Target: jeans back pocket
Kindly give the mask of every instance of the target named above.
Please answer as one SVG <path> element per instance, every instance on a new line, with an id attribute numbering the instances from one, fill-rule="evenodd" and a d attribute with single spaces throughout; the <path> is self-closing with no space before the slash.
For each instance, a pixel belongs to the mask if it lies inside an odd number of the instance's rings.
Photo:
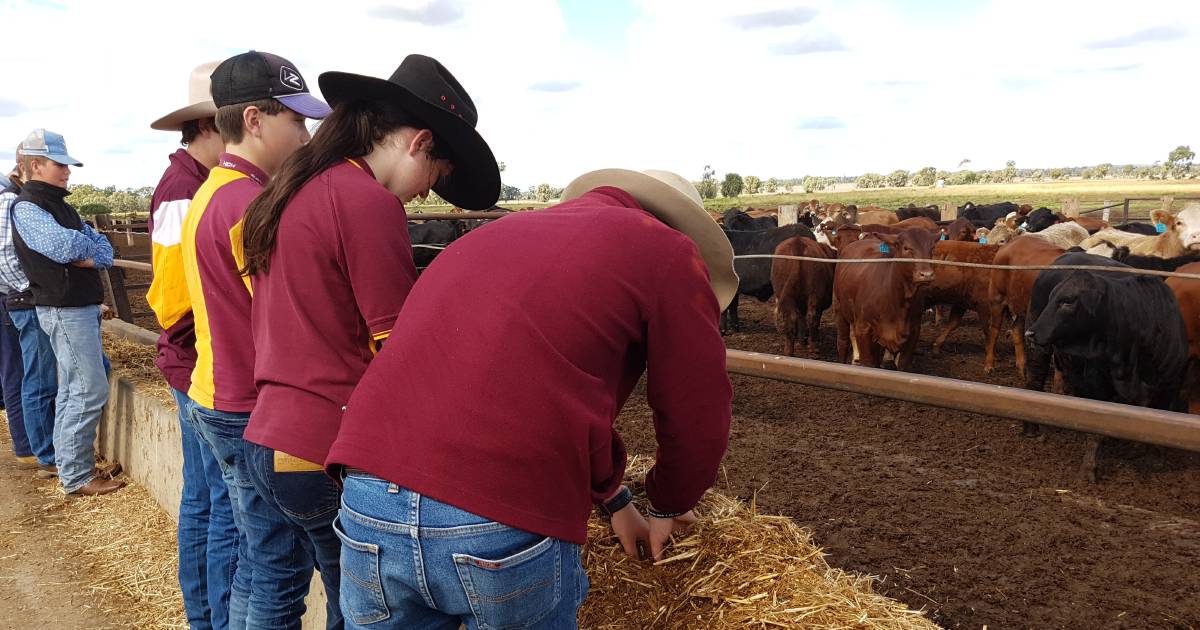
<path id="1" fill-rule="evenodd" d="M 453 554 L 455 567 L 475 617 L 483 630 L 510 630 L 530 627 L 558 607 L 562 594 L 561 541 L 548 536 L 524 550 L 500 559 L 493 560 L 464 554 Z M 514 530 L 512 532 L 536 538 L 537 536 Z"/>
<path id="2" fill-rule="evenodd" d="M 333 520 L 333 528 L 341 543 L 340 563 L 341 577 L 339 599 L 339 606 L 343 614 L 347 616 L 357 625 L 366 625 L 385 620 L 391 616 L 384 596 L 380 574 L 379 546 L 361 542 L 349 538 L 341 527 L 340 517 Z"/>

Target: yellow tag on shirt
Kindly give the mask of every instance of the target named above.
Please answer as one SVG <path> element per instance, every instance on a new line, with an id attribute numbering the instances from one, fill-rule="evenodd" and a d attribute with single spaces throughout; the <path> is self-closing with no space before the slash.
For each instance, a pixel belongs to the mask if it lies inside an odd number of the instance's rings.
<path id="1" fill-rule="evenodd" d="M 295 456 L 276 450 L 274 453 L 274 469 L 276 473 L 299 472 L 306 472 L 323 471 L 324 467 L 320 464 L 313 463 Z"/>

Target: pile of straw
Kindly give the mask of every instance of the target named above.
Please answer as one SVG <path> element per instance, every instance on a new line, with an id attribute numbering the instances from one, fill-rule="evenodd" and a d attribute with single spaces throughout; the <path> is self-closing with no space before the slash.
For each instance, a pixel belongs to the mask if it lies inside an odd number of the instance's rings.
<path id="1" fill-rule="evenodd" d="M 99 596 L 102 608 L 139 629 L 171 629 L 188 627 L 177 577 L 176 526 L 144 488 L 132 483 L 118 492 L 100 497 L 65 498 L 56 481 L 39 483 L 39 490 L 52 502 L 46 507 L 56 511 L 62 520 L 45 525 L 57 529 L 62 544 L 79 555 L 77 579 Z"/>
<path id="2" fill-rule="evenodd" d="M 162 402 L 174 404 L 169 388 L 154 362 L 157 356 L 157 351 L 155 347 L 131 341 L 114 334 L 103 333 L 103 347 L 113 365 L 113 370 L 136 385 L 140 391 L 150 394 Z"/>
<path id="3" fill-rule="evenodd" d="M 710 490 L 696 509 L 700 521 L 668 548 L 662 561 L 653 563 L 626 558 L 608 522 L 596 516 L 589 521 L 584 561 L 591 582 L 590 593 L 580 613 L 580 627 L 591 629 L 644 628 L 850 628 L 927 629 L 937 627 L 921 613 L 872 591 L 872 578 L 830 568 L 808 533 L 787 517 L 758 515 L 753 507 Z M 642 481 L 652 459 L 636 457 L 630 462 L 627 481 L 642 509 L 646 504 Z"/>

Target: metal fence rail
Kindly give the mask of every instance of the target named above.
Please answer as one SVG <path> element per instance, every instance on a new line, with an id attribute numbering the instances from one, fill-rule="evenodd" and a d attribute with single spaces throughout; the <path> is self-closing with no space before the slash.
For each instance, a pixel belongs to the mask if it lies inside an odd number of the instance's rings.
<path id="1" fill-rule="evenodd" d="M 727 368 L 730 373 L 802 384 L 859 394 L 870 395 L 986 415 L 1031 422 L 1129 440 L 1200 452 L 1200 416 L 1158 410 L 995 385 L 989 385 L 954 379 L 727 349 Z"/>

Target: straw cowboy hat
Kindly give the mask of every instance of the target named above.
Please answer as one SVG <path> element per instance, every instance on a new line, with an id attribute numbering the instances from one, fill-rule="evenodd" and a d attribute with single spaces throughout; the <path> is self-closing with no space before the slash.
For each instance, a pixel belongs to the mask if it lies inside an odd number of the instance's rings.
<path id="1" fill-rule="evenodd" d="M 159 119 L 150 125 L 152 129 L 167 131 L 180 131 L 186 122 L 215 116 L 217 109 L 212 99 L 210 89 L 210 76 L 221 61 L 213 61 L 198 66 L 193 70 L 189 79 L 188 102 L 189 104 Z"/>
<path id="2" fill-rule="evenodd" d="M 322 94 L 331 106 L 357 99 L 392 103 L 415 117 L 430 130 L 448 151 L 454 167 L 450 175 L 432 188 L 443 199 L 457 206 L 470 210 L 482 210 L 493 206 L 499 197 L 501 183 L 498 165 L 488 144 L 476 130 L 478 113 L 468 93 L 452 74 L 437 60 L 424 55 L 409 54 L 387 80 L 369 76 L 334 71 L 322 73 L 318 79 Z"/>
<path id="3" fill-rule="evenodd" d="M 728 239 L 717 224 L 704 209 L 699 193 L 688 180 L 672 172 L 657 170 L 635 171 L 615 168 L 596 170 L 579 176 L 564 189 L 560 201 L 570 201 L 599 186 L 613 186 L 628 192 L 648 211 L 664 223 L 688 236 L 697 246 L 709 272 L 711 286 L 721 309 L 725 309 L 737 293 L 739 281 L 733 266 L 734 252 Z"/>

